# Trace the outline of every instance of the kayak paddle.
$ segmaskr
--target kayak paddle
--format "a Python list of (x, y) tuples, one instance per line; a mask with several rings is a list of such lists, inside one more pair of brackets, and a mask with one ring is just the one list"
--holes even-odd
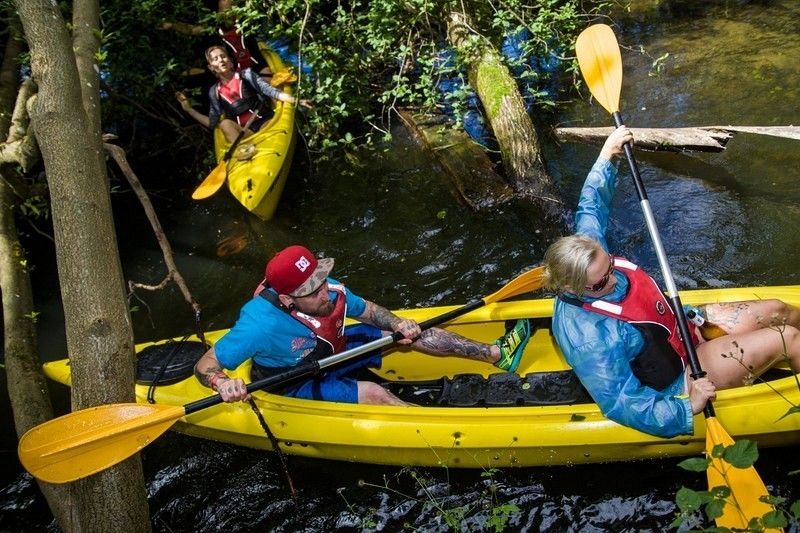
[(226, 180), (228, 175), (228, 163), (239, 144), (243, 138), (246, 130), (250, 127), (263, 108), (268, 99), (263, 101), (256, 111), (250, 117), (229, 148), (224, 154), (222, 160), (218, 164), (200, 184), (195, 190), (192, 195), (192, 199), (199, 200), (204, 199), (209, 197), (216, 193)]
[[(713, 406), (709, 400), (704, 410), (706, 421), (706, 455), (712, 460), (707, 472), (709, 489), (727, 484), (731, 491), (721, 516), (716, 519), (717, 526), (722, 527), (747, 529), (750, 518), (762, 516), (773, 509), (769, 504), (760, 501), (760, 497), (768, 495), (768, 491), (754, 467), (740, 469), (724, 463), (721, 459), (713, 456), (712, 451), (716, 445), (732, 446), (733, 440), (716, 418)], [(619, 104), (622, 80), (622, 63), (618, 42), (612, 29), (603, 23), (587, 27), (579, 36), (576, 43), (576, 51), (580, 69), (592, 95), (612, 116), (616, 127), (623, 125)], [(630, 142), (624, 148), (648, 230), (656, 252), (667, 289), (666, 294), (678, 319), (679, 330), (688, 354), (693, 379), (704, 377), (688, 328), (687, 321), (650, 206)]]
[[(21, 437), (18, 447), (18, 454), (22, 464), (34, 477), (50, 483), (65, 483), (77, 480), (108, 468), (135, 454), (161, 435), (182, 417), (224, 402), (218, 394), (182, 406), (132, 403), (100, 405), (64, 415), (32, 428)], [(278, 374), (247, 384), (247, 391), (271, 390), (295, 380), (315, 375), (321, 370), (399, 341), (404, 337), (397, 332), (350, 350), (315, 361), (303, 363)], [(536, 267), (516, 277), (495, 293), (420, 323), (421, 329), (425, 330), (497, 301), (539, 289), (542, 285), (543, 267)]]

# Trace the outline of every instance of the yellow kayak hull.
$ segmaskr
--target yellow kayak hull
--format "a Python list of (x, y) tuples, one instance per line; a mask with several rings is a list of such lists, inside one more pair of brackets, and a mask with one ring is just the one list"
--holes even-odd
[[(695, 434), (668, 439), (655, 437), (622, 426), (605, 418), (594, 403), (511, 407), (395, 407), (311, 401), (258, 392), (253, 395), (265, 419), (285, 453), (316, 458), (379, 464), (478, 468), (565, 465), (673, 457), (701, 454), (705, 446), (705, 422), (702, 415), (695, 416)], [(796, 378), (789, 373), (768, 382), (719, 392), (715, 407), (718, 421), (736, 439), (753, 439), (762, 447), (800, 444), (800, 415), (782, 417), (792, 405), (800, 404), (800, 392)], [(254, 448), (271, 449), (270, 442), (247, 403), (216, 405), (183, 418), (172, 428), (194, 436)], [(388, 381), (425, 381), (469, 372), (486, 376), (500, 371), (491, 366), (454, 357), (431, 357), (402, 347), (384, 357), (383, 367), (375, 372)], [(505, 319), (551, 317), (553, 301), (549, 299), (493, 303), (453, 321), (447, 328), (477, 340), (490, 341), (502, 334)], [(717, 301), (733, 301), (757, 298), (778, 298), (800, 305), (800, 286), (691, 291), (681, 293), (683, 302), (696, 304)], [(529, 342), (518, 373), (523, 374), (569, 370), (549, 331), (540, 329)], [(182, 381), (153, 389), (156, 403), (182, 405), (213, 394), (192, 376)], [(68, 359), (45, 364), (45, 374), (58, 382), (70, 384)], [(447, 311), (453, 307), (402, 311), (397, 313), (420, 321)], [(145, 403), (149, 386), (136, 385), (137, 400)], [(249, 382), (249, 362), (232, 373)], [(206, 337), (213, 343), (226, 332), (217, 330)], [(154, 343), (137, 346), (139, 350)]]
[[(242, 161), (237, 160), (235, 156), (230, 159), (228, 166), (228, 186), (231, 193), (246, 209), (262, 219), (267, 220), (273, 216), (283, 191), (290, 170), (296, 139), (294, 127), (295, 105), (279, 101), (273, 101), (274, 116), (258, 132), (244, 140), (242, 144), (250, 143), (256, 148), (252, 158)], [(287, 71), (287, 67), (276, 52), (262, 45), (262, 52), (271, 70), (276, 75)], [(230, 145), (219, 128), (215, 128), (214, 135), (215, 152), (217, 163), (221, 162)], [(292, 88), (288, 82), (276, 86), (284, 92), (292, 94)]]

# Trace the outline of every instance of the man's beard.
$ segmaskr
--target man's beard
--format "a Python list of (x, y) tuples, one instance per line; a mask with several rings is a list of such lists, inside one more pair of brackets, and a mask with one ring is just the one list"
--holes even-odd
[(326, 317), (330, 315), (333, 311), (335, 307), (333, 303), (330, 301), (322, 305), (321, 305), (312, 311), (311, 310), (307, 311), (298, 307), (298, 310), (307, 314), (311, 316)]

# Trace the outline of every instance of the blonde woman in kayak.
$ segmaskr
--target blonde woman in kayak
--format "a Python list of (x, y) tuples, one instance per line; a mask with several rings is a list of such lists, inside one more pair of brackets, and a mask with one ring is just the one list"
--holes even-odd
[(616, 184), (617, 169), (611, 160), (623, 153), (623, 144), (634, 141), (630, 130), (622, 125), (608, 137), (582, 188), (576, 218), (576, 235), (560, 238), (545, 253), (546, 279), (549, 287), (558, 291), (554, 309), (552, 331), (565, 357), (605, 416), (621, 424), (662, 437), (693, 433), (693, 415), (702, 412), (707, 402), (715, 398), (716, 390), (741, 386), (745, 379), (768, 368), (784, 351), (784, 341), (795, 371), (800, 369), (800, 310), (775, 299), (705, 305), (699, 311), (727, 334), (710, 340), (704, 339), (693, 325), (689, 325), (700, 363), (708, 376), (694, 380), (690, 377), (684, 348), (677, 330), (677, 319), (656, 282), (636, 265), (609, 252), (606, 235)]

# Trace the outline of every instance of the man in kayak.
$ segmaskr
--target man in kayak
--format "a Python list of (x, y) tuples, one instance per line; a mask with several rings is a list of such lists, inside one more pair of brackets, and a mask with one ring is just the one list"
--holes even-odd
[[(509, 372), (515, 372), (531, 334), (529, 320), (519, 320), (511, 330), (493, 344), (479, 343), (438, 328), (422, 330), (416, 321), (399, 317), (388, 310), (353, 293), (337, 280), (328, 277), (334, 265), (333, 258), (317, 258), (304, 246), (294, 245), (279, 252), (267, 263), (265, 278), (255, 291), (254, 296), (242, 309), (238, 320), (231, 330), (200, 358), (195, 367), (195, 374), (200, 382), (218, 392), (227, 403), (247, 398), (246, 386), (242, 379), (228, 377), (222, 369), (235, 369), (248, 359), (253, 359), (252, 378), (256, 380), (279, 373), (304, 361), (321, 359), (380, 338), (391, 332), (401, 332), (404, 338), (398, 343), (409, 344), (423, 352), (435, 355), (456, 355), (489, 363)], [(300, 398), (365, 404), (408, 405), (377, 383), (357, 380), (354, 376), (364, 367), (380, 367), (382, 354), (377, 352), (343, 364), (314, 378), (286, 387), (281, 394)], [(351, 317), (362, 323), (344, 327), (345, 317)]]
[(608, 419), (663, 438), (693, 433), (693, 415), (702, 412), (708, 401), (715, 398), (716, 390), (740, 386), (778, 361), (785, 349), (796, 371), (800, 368), (800, 310), (777, 300), (765, 300), (710, 304), (697, 310), (727, 334), (706, 341), (691, 322), (689, 326), (700, 364), (708, 376), (693, 380), (677, 325), (677, 318), (655, 281), (634, 264), (609, 254), (606, 234), (616, 183), (617, 168), (611, 162), (633, 138), (628, 127), (620, 126), (607, 139), (583, 186), (576, 216), (576, 234), (561, 238), (549, 247), (545, 255), (545, 282), (559, 293), (554, 308), (552, 331), (565, 357), (591, 396)]
[[(177, 93), (176, 97), (184, 111), (201, 124), (212, 130), (218, 124), (229, 143), (233, 143), (243, 129), (245, 139), (257, 131), (272, 115), (272, 108), (268, 103), (261, 105), (265, 98), (273, 99), (309, 108), (313, 106), (308, 99), (298, 99), (291, 95), (281, 91), (263, 80), (256, 72), (249, 68), (237, 71), (228, 53), (222, 45), (212, 45), (205, 52), (209, 70), (219, 79), (209, 90), (210, 109), (208, 115), (204, 115), (192, 108), (187, 98), (181, 93)], [(248, 120), (257, 114), (253, 121), (248, 126)]]

